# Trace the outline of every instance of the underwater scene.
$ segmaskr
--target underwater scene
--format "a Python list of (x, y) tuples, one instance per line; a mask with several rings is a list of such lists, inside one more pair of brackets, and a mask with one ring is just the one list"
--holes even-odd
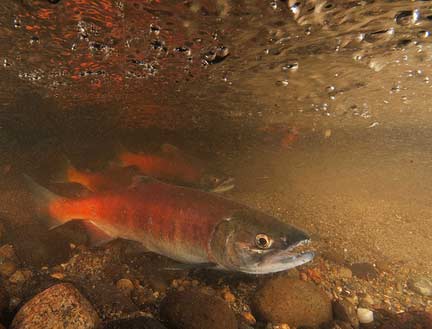
[(0, 329), (432, 329), (432, 1), (417, 0), (1, 0), (0, 11)]

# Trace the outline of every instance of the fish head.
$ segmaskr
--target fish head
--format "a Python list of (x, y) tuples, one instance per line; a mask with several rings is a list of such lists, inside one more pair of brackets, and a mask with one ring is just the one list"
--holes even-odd
[(310, 240), (309, 236), (305, 233), (292, 225), (285, 223), (271, 216), (249, 209), (234, 212), (232, 216), (226, 218), (219, 223), (214, 232), (210, 244), (210, 249), (212, 257), (218, 265), (228, 270), (237, 271), (253, 274), (262, 274), (278, 272), (290, 269), (308, 262), (312, 260), (314, 256), (314, 252), (306, 250), (308, 244)]
[(205, 189), (211, 192), (220, 193), (227, 192), (235, 187), (235, 182), (234, 178), (226, 175), (222, 173), (212, 172), (204, 172), (201, 176), (200, 183)]

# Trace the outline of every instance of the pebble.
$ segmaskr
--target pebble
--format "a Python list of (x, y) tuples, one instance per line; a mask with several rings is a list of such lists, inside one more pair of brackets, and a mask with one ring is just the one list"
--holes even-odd
[(65, 283), (55, 285), (45, 290), (34, 297), (23, 306), (18, 312), (12, 322), (11, 329), (41, 329), (52, 328), (75, 329), (90, 329), (97, 328), (100, 321), (96, 312), (88, 301), (73, 285)]
[(0, 258), (7, 259), (11, 260), (16, 258), (15, 252), (12, 244), (7, 244), (0, 247)]
[(373, 306), (375, 303), (375, 302), (372, 297), (368, 294), (366, 294), (360, 299), (360, 303), (359, 303), (361, 307), (366, 308)]
[(0, 275), (6, 277), (8, 277), (15, 273), (16, 269), (16, 265), (12, 262), (5, 262), (1, 264), (0, 265)]
[(353, 274), (351, 270), (352, 269), (350, 269), (346, 267), (340, 267), (337, 272), (338, 277), (340, 278), (344, 278), (348, 279), (352, 278)]
[(378, 277), (378, 273), (376, 269), (372, 264), (368, 263), (355, 263), (351, 265), (351, 270), (353, 275), (359, 278), (366, 280), (372, 279)]
[(106, 323), (101, 329), (167, 329), (160, 322), (152, 318), (146, 317), (136, 317), (138, 318), (124, 319), (116, 320)]
[(253, 326), (254, 325), (256, 324), (256, 320), (254, 316), (253, 316), (251, 312), (243, 312), (241, 315), (243, 320), (248, 324)]
[(129, 296), (134, 289), (134, 285), (132, 281), (129, 279), (124, 278), (119, 280), (116, 283), (116, 287), (120, 290), (126, 295)]
[(252, 306), (255, 313), (262, 320), (276, 324), (287, 323), (293, 326), (315, 326), (328, 321), (332, 320), (332, 307), (330, 299), (325, 292), (318, 288), (315, 284), (298, 280), (283, 276), (276, 276), (265, 282), (257, 291), (253, 299)]
[(407, 286), (413, 291), (421, 295), (426, 296), (432, 296), (432, 282), (429, 278), (423, 277), (416, 277), (414, 278), (410, 278), (407, 282)]
[(65, 277), (64, 273), (59, 272), (55, 272), (55, 273), (50, 274), (51, 277), (58, 280), (63, 280)]
[(9, 282), (10, 282), (14, 284), (21, 284), (26, 281), (27, 278), (26, 277), (23, 271), (17, 270), (14, 274), (9, 277)]
[(332, 307), (333, 305), (333, 310), (334, 318), (341, 321), (346, 322), (350, 324), (355, 327), (359, 327), (359, 321), (358, 319), (356, 310), (354, 305), (348, 301), (344, 300), (338, 300), (333, 302)]
[(374, 320), (373, 312), (371, 310), (364, 308), (358, 308), (357, 311), (357, 315), (358, 319), (361, 324), (365, 324), (372, 323)]
[(223, 298), (226, 302), (230, 303), (234, 303), (236, 299), (236, 298), (231, 292), (230, 290), (229, 292), (229, 288), (228, 290), (223, 292)]
[(237, 329), (238, 325), (237, 320), (235, 315), (224, 300), (215, 296), (210, 296), (194, 290), (188, 290), (180, 292), (179, 291), (168, 294), (161, 304), (160, 309), (160, 316), (171, 326), (178, 329)]

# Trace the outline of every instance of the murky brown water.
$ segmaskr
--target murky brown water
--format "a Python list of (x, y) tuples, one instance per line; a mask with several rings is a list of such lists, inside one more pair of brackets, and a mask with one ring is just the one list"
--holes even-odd
[(48, 1), (1, 1), (0, 36), (0, 132), (1, 163), (38, 175), (47, 175), (50, 167), (45, 160), (47, 152), (63, 152), (76, 161), (91, 168), (97, 160), (109, 158), (110, 146), (118, 140), (138, 148), (150, 143), (171, 142), (194, 155), (208, 160), (236, 177), (237, 187), (229, 196), (292, 222), (312, 233), (325, 249), (337, 250), (353, 261), (396, 260), (423, 271), (432, 270), (431, 228), (432, 156), (430, 146), (432, 123), (430, 102), (432, 73), (431, 58), (432, 4), (428, 1), (153, 1), (104, 0), (99, 2), (62, 0), (55, 4)]

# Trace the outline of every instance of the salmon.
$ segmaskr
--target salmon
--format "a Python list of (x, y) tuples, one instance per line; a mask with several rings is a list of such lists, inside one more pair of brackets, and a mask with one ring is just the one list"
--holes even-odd
[(123, 187), (130, 185), (133, 176), (140, 174), (153, 177), (160, 180), (184, 186), (199, 188), (208, 191), (221, 193), (230, 190), (234, 187), (234, 179), (220, 172), (210, 169), (197, 159), (186, 155), (174, 146), (167, 144), (163, 144), (159, 152), (144, 152), (136, 153), (128, 151), (121, 147), (121, 151), (118, 154), (118, 158), (105, 169), (98, 171), (81, 170), (73, 166), (69, 160), (65, 159), (64, 168), (60, 176), (59, 180), (73, 183), (78, 183), (84, 186), (91, 191), (101, 191)]
[(135, 178), (133, 185), (123, 189), (105, 191), (74, 198), (66, 198), (56, 195), (34, 182), (27, 179), (34, 192), (39, 218), (51, 218), (51, 225), (59, 225), (75, 219), (81, 219), (95, 227), (95, 232), (102, 232), (109, 239), (120, 238), (138, 241), (148, 250), (183, 263), (208, 266), (221, 269), (256, 274), (262, 274), (282, 271), (306, 263), (314, 257), (313, 251), (295, 251), (310, 242), (309, 236), (298, 228), (259, 211), (212, 193), (165, 183), (150, 178)]

